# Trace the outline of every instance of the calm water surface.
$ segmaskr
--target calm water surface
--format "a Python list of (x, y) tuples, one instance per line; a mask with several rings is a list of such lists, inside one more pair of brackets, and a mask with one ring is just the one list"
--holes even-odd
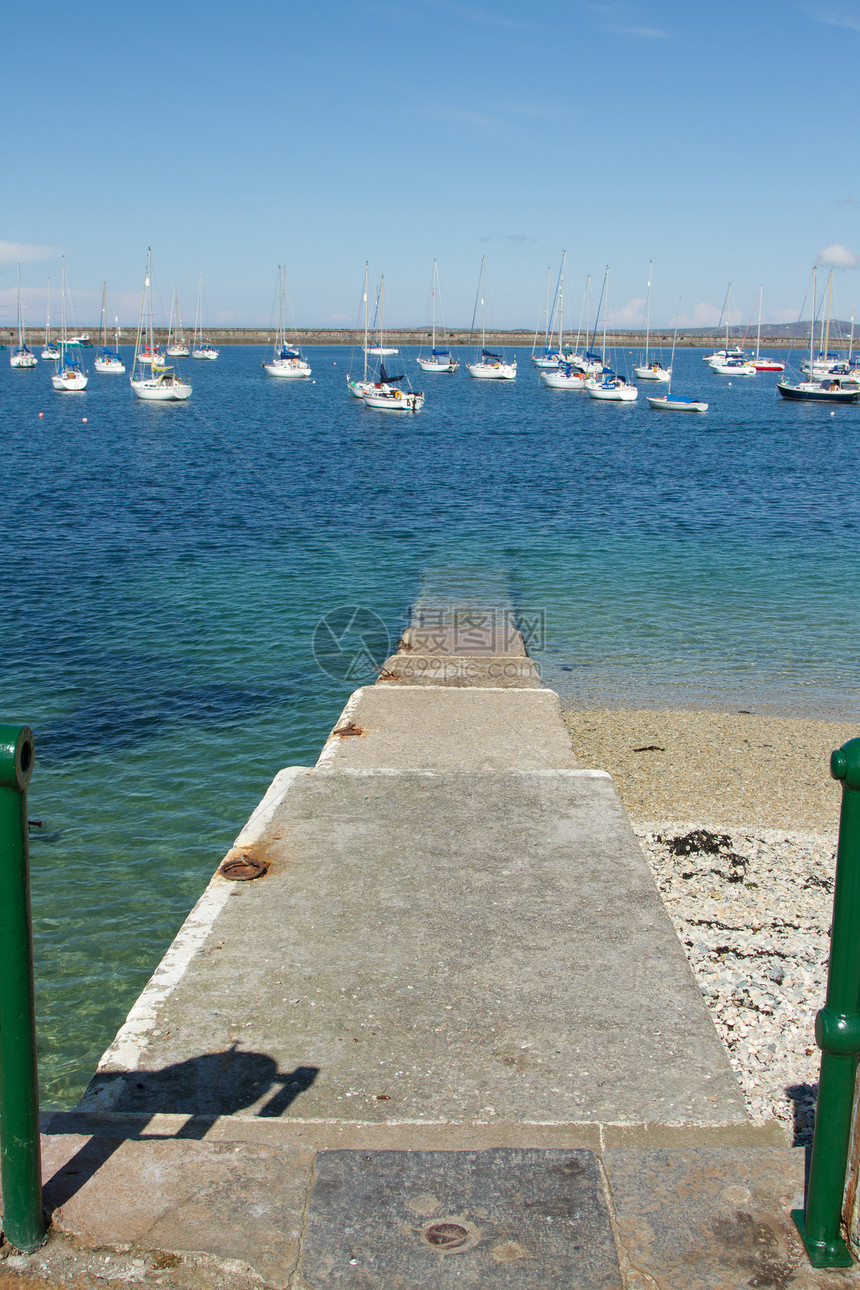
[(40, 822), (31, 842), (43, 1099), (52, 1106), (72, 1103), (192, 904), (279, 767), (313, 763), (351, 688), (375, 677), (369, 664), (349, 681), (325, 673), (314, 660), (314, 631), (324, 616), (343, 607), (364, 607), (380, 617), (393, 644), (429, 570), (482, 566), (502, 571), (526, 620), (537, 625), (532, 645), (546, 682), (576, 702), (787, 711), (804, 716), (859, 716), (860, 556), (857, 474), (860, 409), (785, 404), (777, 398), (773, 373), (731, 383), (706, 369), (699, 350), (677, 353), (675, 390), (711, 401), (705, 417), (653, 413), (646, 404), (610, 405), (540, 387), (524, 349), (516, 383), (475, 382), (465, 375), (412, 377), (428, 396), (423, 414), (400, 419), (367, 410), (344, 391), (349, 349), (312, 350), (313, 382), (279, 382), (263, 376), (260, 348), (227, 347), (216, 364), (185, 362), (195, 393), (186, 405), (152, 406), (131, 399), (127, 378), (92, 374), (84, 395), (54, 393), (47, 368), (19, 373), (0, 360), (4, 642), (0, 720), (31, 724), (38, 748), (28, 813)]

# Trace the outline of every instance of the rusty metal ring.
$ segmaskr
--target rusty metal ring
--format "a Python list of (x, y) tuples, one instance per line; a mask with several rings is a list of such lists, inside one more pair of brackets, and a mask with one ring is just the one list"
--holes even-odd
[(269, 867), (268, 863), (246, 854), (224, 860), (219, 867), (218, 872), (225, 878), (235, 881), (249, 881), (265, 875)]

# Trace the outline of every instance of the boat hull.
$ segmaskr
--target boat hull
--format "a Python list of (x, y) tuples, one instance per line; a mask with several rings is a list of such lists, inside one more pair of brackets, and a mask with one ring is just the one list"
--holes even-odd
[(126, 368), (122, 360), (118, 358), (101, 357), (95, 359), (93, 363), (94, 370), (101, 373), (125, 374)]
[(540, 383), (550, 388), (582, 392), (587, 389), (587, 378), (584, 373), (574, 374), (568, 374), (563, 371), (540, 371)]
[(52, 385), (55, 390), (69, 392), (82, 392), (87, 388), (88, 380), (86, 373), (73, 369), (68, 369), (55, 373), (51, 377)]
[(373, 386), (372, 382), (361, 381), (353, 380), (347, 376), (347, 384), (349, 392), (352, 396), (362, 400), (365, 394), (372, 390)]
[(737, 363), (713, 361), (709, 363), (710, 369), (719, 375), (751, 377), (756, 375), (756, 369), (752, 363), (742, 362)]
[(777, 382), (777, 388), (782, 397), (791, 401), (827, 402), (844, 404), (855, 403), (860, 399), (860, 388), (852, 389), (837, 388), (833, 389), (826, 389), (813, 383), (801, 383), (794, 385), (784, 382)]
[(633, 371), (637, 378), (641, 380), (649, 380), (657, 382), (668, 382), (671, 378), (671, 371), (663, 368), (659, 365), (650, 365), (646, 366), (634, 366)]
[(708, 410), (708, 403), (700, 400), (691, 400), (673, 399), (668, 396), (646, 396), (649, 407), (659, 410), (678, 412), (703, 413)]
[(167, 346), (166, 354), (170, 357), (190, 357), (190, 349), (187, 345), (181, 344), (176, 344)]
[(457, 359), (441, 362), (431, 359), (423, 359), (419, 357), (416, 361), (422, 370), (429, 373), (452, 373), (457, 371), (459, 367), (459, 360)]
[(386, 391), (372, 389), (363, 395), (363, 401), (366, 407), (378, 410), (397, 413), (417, 412), (423, 408), (425, 399), (424, 393), (393, 390)]
[(192, 392), (192, 388), (190, 384), (171, 379), (153, 378), (132, 379), (130, 383), (133, 394), (140, 399), (147, 401), (167, 402), (188, 400)]
[(586, 386), (588, 396), (599, 401), (609, 401), (630, 403), (636, 400), (638, 396), (638, 388), (627, 385), (595, 385)]
[(219, 355), (219, 351), (210, 347), (199, 348), (192, 350), (191, 358), (199, 360), (206, 360), (213, 361), (218, 359)]
[(467, 363), (466, 368), (470, 376), (477, 379), (492, 380), (512, 380), (516, 378), (516, 363), (486, 363), (480, 361), (472, 364)]
[(300, 360), (282, 360), (276, 359), (271, 361), (263, 363), (263, 369), (270, 376), (283, 379), (305, 379), (311, 376), (311, 367)]
[(14, 368), (23, 369), (31, 369), (37, 367), (38, 361), (33, 353), (28, 350), (14, 350), (10, 356), (10, 366)]

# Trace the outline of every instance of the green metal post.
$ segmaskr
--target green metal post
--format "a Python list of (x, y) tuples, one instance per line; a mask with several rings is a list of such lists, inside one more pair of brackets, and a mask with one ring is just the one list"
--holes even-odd
[(854, 1107), (857, 1061), (860, 1054), (860, 738), (854, 738), (831, 755), (831, 773), (843, 786), (836, 868), (830, 958), (825, 1007), (816, 1015), (815, 1036), (822, 1053), (818, 1100), (805, 1209), (791, 1212), (814, 1267), (833, 1268), (852, 1266), (852, 1258), (840, 1230)]
[(33, 765), (34, 745), (31, 729), (0, 724), (0, 1178), (3, 1204), (2, 1233), (12, 1247), (30, 1254), (46, 1240), (42, 1202), (31, 913), (30, 902), (26, 791)]

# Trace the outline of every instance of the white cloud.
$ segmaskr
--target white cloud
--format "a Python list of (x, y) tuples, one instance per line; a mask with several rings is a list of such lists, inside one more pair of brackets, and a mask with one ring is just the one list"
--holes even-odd
[(637, 297), (632, 299), (619, 309), (613, 311), (611, 321), (616, 327), (631, 328), (644, 328), (645, 323), (644, 319), (645, 297)]
[(816, 258), (816, 264), (820, 267), (829, 267), (849, 269), (856, 269), (860, 264), (857, 254), (842, 244), (834, 243), (829, 245), (819, 252)]
[(29, 263), (43, 261), (59, 254), (57, 248), (32, 244), (0, 241), (0, 268), (13, 266), (17, 263)]
[(832, 8), (825, 10), (809, 4), (800, 5), (801, 10), (807, 17), (825, 24), (855, 31), (860, 31), (860, 18), (855, 15), (836, 10)]
[(700, 302), (693, 309), (691, 313), (679, 313), (678, 323), (679, 327), (701, 327), (716, 326), (721, 320), (721, 308), (706, 302)]

